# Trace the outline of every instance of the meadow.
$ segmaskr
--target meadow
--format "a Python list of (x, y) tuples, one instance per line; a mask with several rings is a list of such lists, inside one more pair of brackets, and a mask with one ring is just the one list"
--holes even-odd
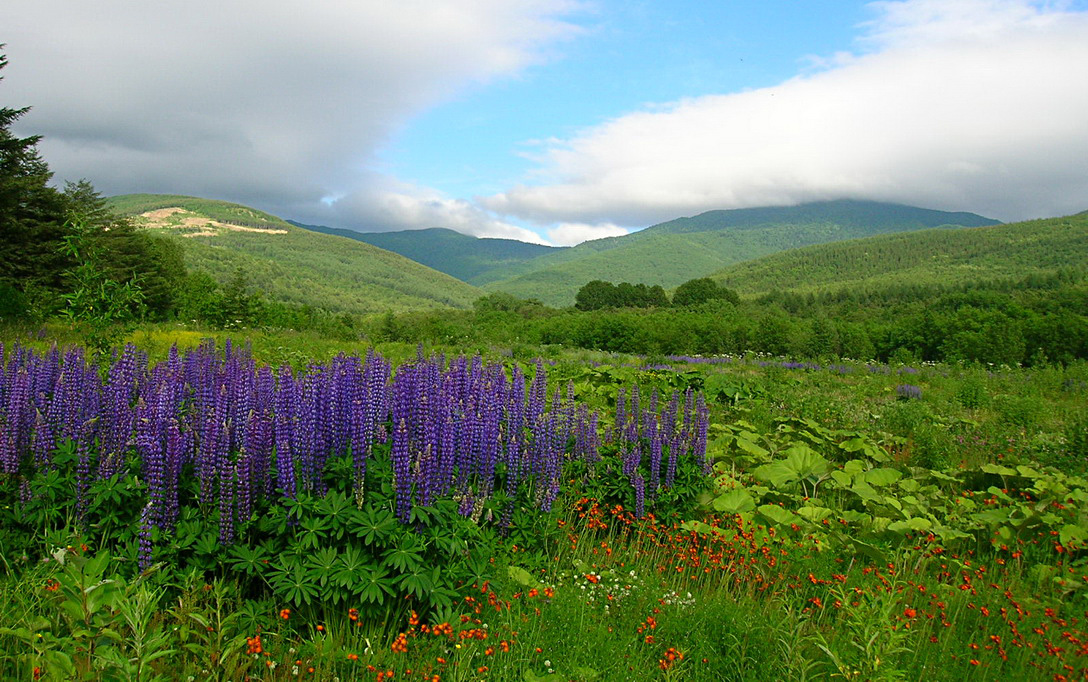
[(310, 333), (254, 332), (247, 336), (146, 324), (111, 354), (83, 350), (65, 327), (7, 328), (0, 363), (0, 570), (0, 676), (12, 679), (361, 679), (482, 680), (1081, 679), (1088, 676), (1087, 521), (1088, 367), (1083, 361), (1026, 368), (939, 364), (819, 363), (757, 355), (645, 357), (549, 347), (451, 347), (338, 340)]

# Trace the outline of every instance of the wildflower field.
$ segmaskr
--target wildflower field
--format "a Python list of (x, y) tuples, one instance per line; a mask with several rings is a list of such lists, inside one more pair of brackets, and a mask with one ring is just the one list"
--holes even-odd
[(379, 349), (308, 346), (293, 337), (247, 343), (185, 339), (175, 346), (143, 337), (107, 356), (38, 336), (12, 334), (0, 347), (0, 673), (3, 679), (402, 680), (1061, 680), (1088, 679), (1088, 365), (1008, 368), (804, 363), (757, 357), (633, 357), (541, 349), (534, 355), (389, 345)]

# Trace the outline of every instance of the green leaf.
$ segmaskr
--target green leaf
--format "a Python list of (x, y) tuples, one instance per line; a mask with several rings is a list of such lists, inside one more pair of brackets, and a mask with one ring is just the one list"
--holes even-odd
[(898, 533), (915, 532), (927, 532), (932, 529), (933, 525), (932, 521), (921, 517), (912, 517), (905, 520), (897, 521), (891, 523), (887, 526), (887, 530)]
[(713, 500), (712, 505), (715, 510), (727, 514), (735, 514), (752, 511), (756, 508), (755, 500), (749, 492), (743, 489), (734, 489), (719, 496)]
[(854, 538), (849, 539), (856, 553), (868, 557), (875, 563), (879, 565), (884, 565), (888, 563), (887, 556), (879, 549), (875, 546)]
[(350, 531), (364, 541), (365, 545), (382, 545), (397, 527), (397, 522), (392, 512), (384, 508), (377, 508), (370, 506), (365, 512), (355, 515), (350, 523)]
[(1016, 476), (1018, 472), (1014, 469), (1001, 465), (992, 463), (989, 463), (982, 465), (981, 470), (986, 473), (994, 474), (1002, 476)]
[(1059, 536), (1062, 545), (1070, 546), (1074, 544), (1084, 543), (1088, 538), (1088, 529), (1081, 526), (1070, 524), (1066, 524), (1061, 528)]
[(803, 506), (796, 510), (797, 514), (811, 522), (818, 524), (832, 515), (832, 510), (824, 507), (810, 506)]
[[(738, 448), (748, 454), (758, 457), (763, 457), (768, 455), (769, 451), (746, 437), (746, 433), (736, 435), (735, 443)], [(750, 434), (754, 437), (756, 434)]]
[(524, 587), (533, 587), (541, 584), (525, 569), (518, 566), (507, 566), (508, 577), (516, 583)]
[(871, 486), (878, 487), (889, 485), (899, 480), (904, 475), (900, 471), (890, 468), (877, 468), (864, 472), (860, 477)]
[(831, 471), (831, 478), (840, 488), (847, 488), (851, 485), (853, 477), (852, 475), (844, 471), (839, 470)]
[(797, 517), (793, 513), (782, 508), (776, 505), (767, 504), (758, 506), (758, 512), (764, 517), (774, 523), (780, 525), (788, 525), (797, 521)]

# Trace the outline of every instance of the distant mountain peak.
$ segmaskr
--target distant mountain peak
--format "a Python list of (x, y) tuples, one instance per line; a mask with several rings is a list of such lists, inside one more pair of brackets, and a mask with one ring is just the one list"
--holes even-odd
[(496, 273), (564, 248), (547, 246), (503, 238), (479, 238), (441, 227), (385, 232), (363, 232), (288, 221), (293, 225), (309, 230), (351, 238), (397, 253), (417, 262), (471, 284), (480, 285), (500, 278)]

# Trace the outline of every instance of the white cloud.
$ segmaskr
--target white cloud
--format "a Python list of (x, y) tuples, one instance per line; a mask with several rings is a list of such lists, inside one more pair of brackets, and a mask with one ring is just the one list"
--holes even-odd
[(1067, 11), (1067, 4), (1003, 0), (909, 0), (872, 4), (879, 17), (864, 28), (863, 53), (824, 60), (820, 69), (773, 87), (739, 93), (695, 98), (622, 116), (546, 148), (537, 184), (517, 186), (482, 201), (491, 210), (529, 220), (641, 225), (710, 209), (793, 203), (840, 197), (867, 198), (958, 210), (972, 210), (1007, 220), (1083, 211), (1088, 189), (1088, 58), (1088, 13)]
[(536, 243), (546, 243), (535, 232), (501, 220), (467, 201), (447, 197), (432, 189), (413, 185), (377, 175), (365, 183), (365, 187), (333, 201), (321, 210), (306, 212), (307, 207), (298, 207), (309, 220), (334, 224), (354, 224), (367, 231), (384, 231), (443, 227), (477, 237), (504, 238)]
[(552, 228), (547, 230), (548, 239), (553, 245), (562, 246), (572, 246), (586, 241), (610, 237), (622, 236), (628, 234), (629, 230), (611, 223), (594, 224), (563, 222)]
[(513, 74), (542, 59), (549, 45), (577, 31), (562, 18), (575, 7), (570, 0), (399, 0), (344, 0), (313, 2), (302, 0), (193, 0), (185, 2), (10, 0), (4, 4), (4, 39), (11, 64), (4, 74), (4, 101), (34, 105), (20, 124), (20, 132), (44, 134), (41, 152), (59, 178), (89, 177), (105, 193), (143, 191), (189, 193), (256, 203), (269, 210), (317, 205), (323, 196), (350, 194), (373, 178), (373, 154), (412, 116), (475, 85)]

